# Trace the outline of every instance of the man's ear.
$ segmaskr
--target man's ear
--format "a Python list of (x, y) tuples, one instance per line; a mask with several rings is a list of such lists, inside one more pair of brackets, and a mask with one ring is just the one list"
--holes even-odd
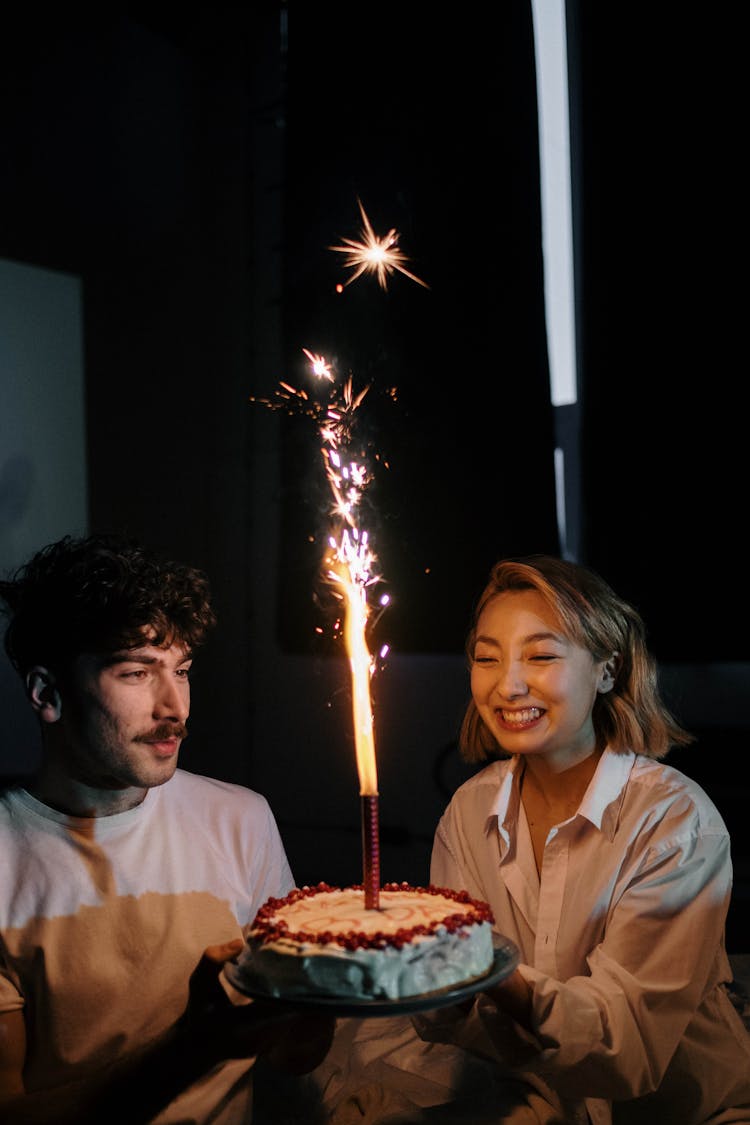
[(42, 721), (51, 723), (59, 720), (62, 712), (62, 699), (53, 673), (41, 666), (33, 666), (27, 674), (26, 679), (26, 686), (27, 694), (33, 708)]

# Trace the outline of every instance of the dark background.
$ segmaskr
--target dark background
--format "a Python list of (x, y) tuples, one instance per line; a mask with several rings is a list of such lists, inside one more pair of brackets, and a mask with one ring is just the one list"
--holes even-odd
[[(501, 5), (489, 34), (473, 19), (426, 18), (424, 5), (404, 5), (391, 22), (386, 8), (369, 8), (375, 20), (361, 33), (362, 8), (342, 5), (321, 29), (319, 7), (301, 4), (291, 7), (285, 179), (284, 366), (292, 372), (305, 364), (300, 347), (336, 357), (340, 370), (353, 372), (356, 386), (373, 385), (362, 413), (389, 468), (378, 473), (370, 493), (380, 558), (394, 602), (385, 630), (396, 651), (460, 652), (476, 592), (498, 555), (558, 549), (552, 457), (554, 435), (545, 346), (533, 36), (528, 4)], [(397, 228), (412, 271), (430, 284), (429, 292), (396, 272), (385, 293), (375, 283), (359, 281), (339, 295), (334, 286), (349, 277), (339, 256), (326, 248), (360, 229), (359, 198), (377, 233)], [(285, 463), (285, 531), (290, 550), (320, 525), (321, 499), (299, 472), (299, 457), (290, 453)], [(304, 580), (285, 583), (280, 627), (283, 644), (299, 648), (310, 634), (310, 590), (321, 552), (315, 543)], [(395, 409), (382, 393), (393, 384), (399, 389)]]
[[(358, 804), (351, 756), (345, 666), (315, 630), (326, 616), (315, 598), (325, 488), (316, 437), (307, 419), (287, 418), (249, 401), (304, 378), (302, 347), (327, 355), (370, 391), (361, 412), (362, 438), (386, 460), (370, 492), (379, 561), (394, 602), (377, 629), (395, 655), (375, 684), (385, 878), (425, 881), (433, 824), (463, 772), (454, 741), (468, 690), (461, 649), (469, 615), (492, 562), (501, 555), (558, 549), (552, 450), (562, 422), (579, 435), (575, 517), (580, 556), (642, 610), (674, 710), (699, 735), (696, 747), (672, 757), (713, 795), (733, 833), (737, 884), (730, 943), (745, 948), (747, 887), (747, 602), (741, 553), (744, 512), (744, 311), (739, 308), (745, 209), (740, 207), (739, 34), (707, 5), (674, 14), (646, 5), (569, 4), (568, 34), (580, 404), (562, 417), (548, 403), (532, 13), (525, 1), (437, 15), (433, 4), (310, 4), (296, 0), (195, 10), (154, 5), (91, 13), (58, 10), (1, 16), (0, 45), (0, 256), (82, 278), (90, 530), (122, 528), (209, 571), (221, 625), (199, 665), (185, 766), (263, 790), (277, 813), (298, 881), (357, 881)], [(358, 197), (379, 234), (394, 226), (424, 288), (397, 274), (384, 292), (367, 277), (335, 293), (348, 274), (330, 246), (359, 231)]]

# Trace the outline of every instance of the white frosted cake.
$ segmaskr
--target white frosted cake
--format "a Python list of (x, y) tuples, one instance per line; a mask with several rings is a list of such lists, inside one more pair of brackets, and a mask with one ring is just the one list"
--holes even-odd
[(379, 909), (365, 909), (363, 887), (335, 888), (322, 883), (314, 887), (297, 888), (283, 899), (270, 898), (258, 912), (232, 975), (235, 984), (251, 994), (297, 998), (313, 996), (334, 997), (343, 1000), (396, 1000), (462, 984), (486, 975), (493, 964), (492, 917), (489, 906), (465, 893), (434, 887), (412, 887), (407, 884), (386, 884), (379, 892)]

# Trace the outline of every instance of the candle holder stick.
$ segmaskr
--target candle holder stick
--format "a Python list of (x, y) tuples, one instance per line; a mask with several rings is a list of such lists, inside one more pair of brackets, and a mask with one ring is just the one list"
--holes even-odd
[(363, 875), (365, 909), (379, 910), (380, 868), (379, 831), (378, 816), (378, 795), (362, 794), (361, 800)]

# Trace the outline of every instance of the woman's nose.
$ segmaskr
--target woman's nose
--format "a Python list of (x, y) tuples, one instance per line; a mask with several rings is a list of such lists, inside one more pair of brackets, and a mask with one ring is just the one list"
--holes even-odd
[(507, 661), (499, 664), (497, 677), (494, 690), (504, 698), (514, 698), (527, 694), (528, 688), (523, 670), (519, 662), (515, 661)]

